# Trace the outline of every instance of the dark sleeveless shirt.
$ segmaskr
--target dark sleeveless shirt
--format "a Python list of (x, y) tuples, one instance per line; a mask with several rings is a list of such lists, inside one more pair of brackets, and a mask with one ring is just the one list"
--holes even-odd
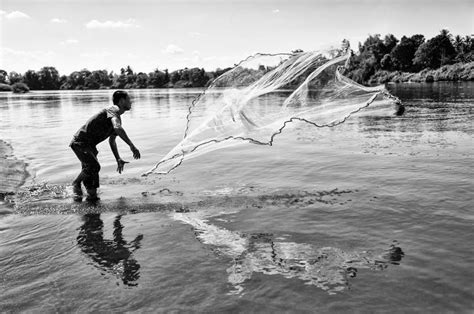
[(113, 105), (102, 110), (90, 118), (74, 135), (73, 142), (85, 144), (94, 147), (98, 144), (106, 139), (114, 133), (113, 125), (111, 120), (114, 116), (118, 118), (121, 123), (120, 115), (118, 114), (119, 108)]

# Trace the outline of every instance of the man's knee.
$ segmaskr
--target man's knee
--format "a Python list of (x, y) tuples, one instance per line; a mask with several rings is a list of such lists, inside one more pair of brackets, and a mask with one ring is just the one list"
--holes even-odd
[(91, 175), (99, 173), (101, 168), (100, 164), (96, 163), (88, 163), (84, 169), (87, 173)]
[(100, 164), (96, 163), (98, 164), (94, 164), (91, 166), (91, 170), (95, 173), (99, 173), (101, 169), (101, 168)]

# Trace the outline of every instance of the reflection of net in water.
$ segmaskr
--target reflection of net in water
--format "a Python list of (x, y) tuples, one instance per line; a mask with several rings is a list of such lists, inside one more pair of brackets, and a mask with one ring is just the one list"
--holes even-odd
[(254, 273), (261, 273), (267, 275), (278, 275), (288, 278), (296, 278), (309, 285), (313, 285), (331, 294), (342, 291), (349, 286), (349, 278), (356, 276), (359, 269), (383, 270), (391, 264), (398, 265), (404, 254), (396, 241), (386, 250), (381, 250), (358, 252), (346, 252), (336, 247), (326, 247), (318, 248), (310, 244), (290, 242), (276, 239), (272, 234), (263, 233), (247, 234), (242, 234), (210, 224), (207, 220), (218, 213), (206, 212), (193, 212), (191, 213), (174, 213), (173, 218), (188, 224), (192, 226), (198, 239), (206, 245), (211, 245), (216, 253), (232, 258), (232, 265), (227, 269), (228, 281), (233, 287), (232, 293), (243, 293), (245, 282), (251, 279)]
[(350, 53), (335, 57), (319, 52), (306, 52), (308, 53), (267, 55), (259, 54), (250, 57), (216, 79), (212, 83), (190, 106), (183, 140), (175, 147), (153, 168), (146, 173), (168, 173), (177, 167), (185, 160), (214, 150), (239, 144), (241, 140), (263, 145), (272, 145), (275, 136), (281, 133), (288, 123), (297, 120), (306, 122), (318, 127), (332, 127), (344, 122), (350, 116), (369, 106), (387, 111), (387, 109), (393, 110), (399, 100), (388, 93), (382, 86), (374, 87), (362, 86), (343, 76), (340, 70), (350, 57)]

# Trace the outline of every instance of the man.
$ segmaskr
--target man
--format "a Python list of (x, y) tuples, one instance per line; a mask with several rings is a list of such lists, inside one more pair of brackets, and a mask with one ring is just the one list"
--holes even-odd
[(82, 164), (82, 171), (72, 183), (74, 198), (78, 201), (82, 200), (82, 196), (81, 181), (84, 185), (87, 192), (86, 200), (91, 201), (95, 201), (99, 199), (97, 196), (97, 189), (99, 186), (99, 177), (100, 165), (97, 159), (97, 152), (96, 145), (108, 138), (111, 149), (117, 161), (117, 171), (121, 173), (126, 162), (120, 158), (117, 148), (116, 141), (117, 134), (123, 141), (129, 145), (135, 159), (140, 159), (140, 152), (134, 145), (127, 135), (121, 124), (121, 115), (126, 111), (131, 110), (131, 101), (128, 94), (124, 91), (116, 91), (113, 95), (113, 105), (109, 106), (93, 116), (78, 130), (74, 136), (70, 146)]

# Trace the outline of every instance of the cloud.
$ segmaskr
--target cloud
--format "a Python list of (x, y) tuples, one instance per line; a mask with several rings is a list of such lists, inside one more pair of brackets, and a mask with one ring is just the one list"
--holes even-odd
[(50, 57), (55, 55), (55, 53), (51, 51), (41, 51), (37, 50), (35, 51), (31, 51), (17, 50), (5, 47), (0, 50), (6, 55), (16, 57), (26, 57), (39, 60), (45, 57)]
[(104, 58), (109, 57), (112, 55), (110, 52), (106, 51), (102, 51), (100, 52), (84, 53), (80, 54), (80, 56), (85, 58), (100, 59)]
[(183, 58), (185, 62), (186, 61), (191, 61), (191, 64), (194, 65), (199, 65), (201, 64), (203, 59), (202, 58), (199, 51), (195, 50), (191, 53), (192, 56), (188, 58)]
[(68, 39), (66, 40), (61, 42), (62, 45), (71, 45), (78, 44), (79, 42), (78, 40), (74, 39)]
[(16, 71), (21, 71), (26, 70), (26, 67), (33, 69), (35, 68), (39, 68), (45, 65), (54, 63), (52, 62), (57, 59), (57, 55), (55, 52), (49, 51), (33, 50), (29, 51), (21, 50), (17, 50), (5, 47), (1, 47), (0, 50), (0, 58), (3, 57), (3, 60), (0, 60), (5, 64), (9, 64)]
[(281, 12), (280, 11), (279, 9), (276, 9), (272, 10), (272, 13), (276, 14)]
[(5, 18), (10, 20), (17, 19), (30, 19), (31, 17), (25, 13), (24, 13), (20, 11), (13, 11), (9, 13), (8, 13), (4, 11), (0, 10), (0, 17), (5, 17)]
[(128, 19), (124, 21), (106, 21), (102, 22), (97, 20), (92, 20), (85, 24), (86, 28), (93, 29), (121, 29), (136, 28), (140, 27), (137, 23), (136, 25), (136, 20), (132, 19)]
[(67, 20), (65, 19), (57, 18), (53, 18), (49, 21), (52, 23), (56, 23), (60, 24), (67, 23)]
[(204, 36), (205, 36), (205, 34), (198, 32), (189, 32), (188, 35), (193, 38), (200, 38)]
[(162, 52), (165, 54), (170, 54), (174, 55), (183, 53), (184, 51), (183, 49), (173, 44), (169, 44)]

